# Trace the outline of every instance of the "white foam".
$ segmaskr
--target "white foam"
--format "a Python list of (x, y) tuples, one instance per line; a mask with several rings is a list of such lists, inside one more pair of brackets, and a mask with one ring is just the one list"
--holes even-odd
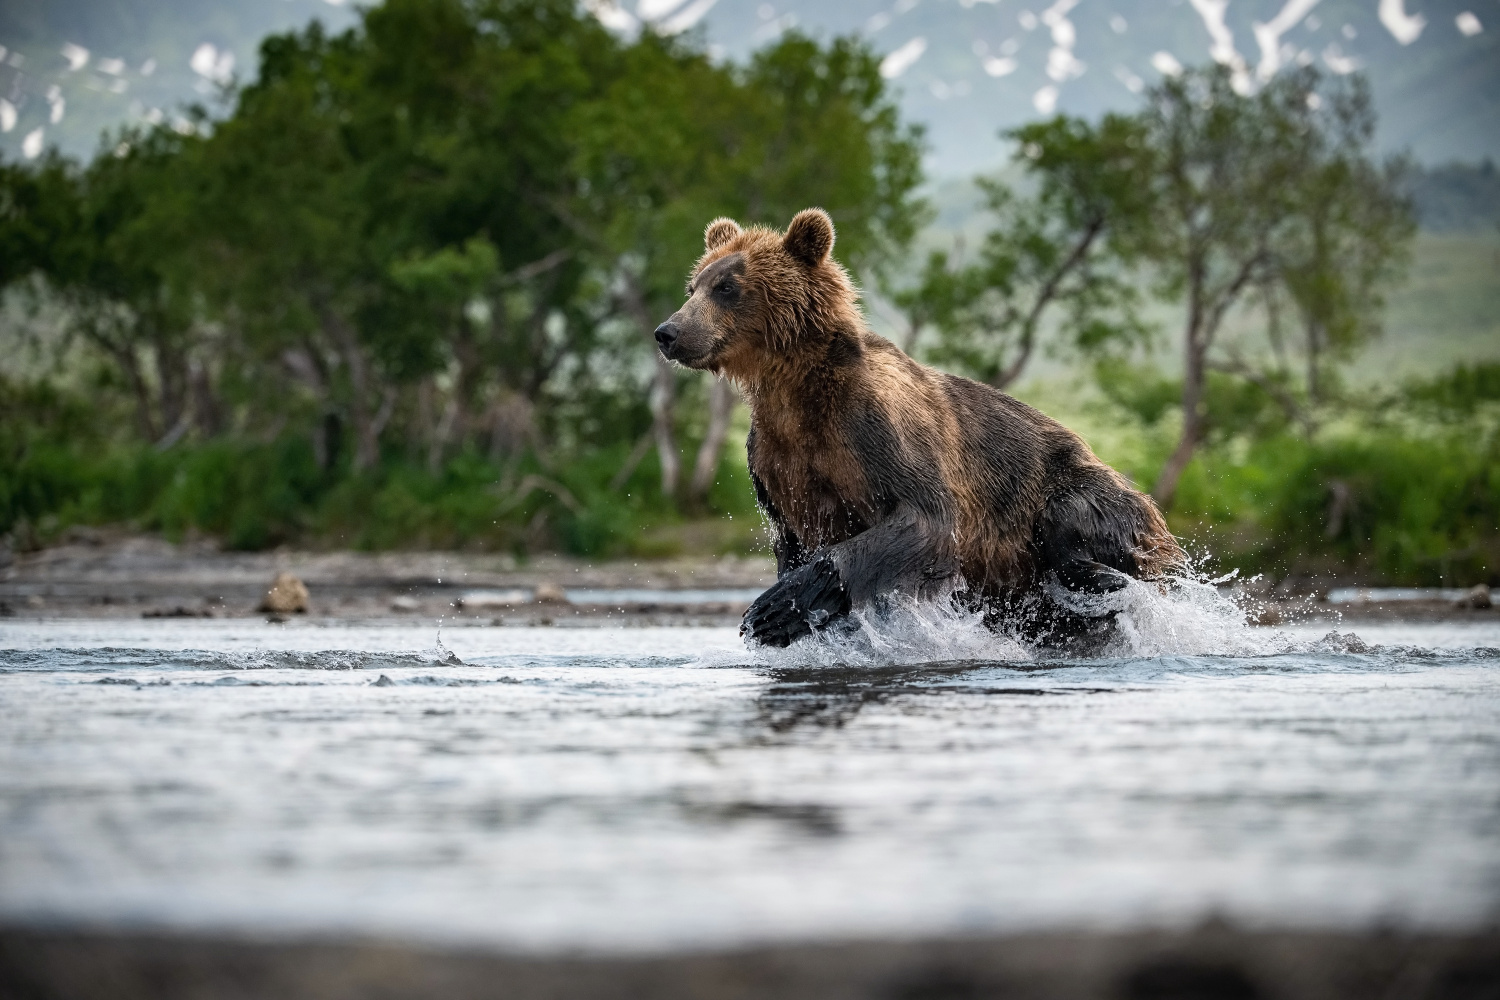
[(766, 662), (776, 665), (801, 665), (890, 666), (973, 660), (1000, 661), (1023, 661), (1035, 658), (1033, 652), (1014, 638), (991, 631), (984, 625), (982, 612), (959, 610), (946, 600), (926, 602), (904, 600), (879, 613), (866, 610), (853, 612), (844, 628), (837, 628), (814, 634), (784, 650), (758, 650)]
[[(1055, 657), (1056, 651), (1024, 640), (1019, 627), (995, 630), (985, 624), (983, 613), (956, 608), (947, 598), (925, 602), (903, 600), (882, 611), (856, 610), (845, 623), (800, 639), (785, 649), (753, 647), (744, 652), (722, 650), (707, 654), (704, 665), (752, 662), (774, 667), (852, 666), (871, 667), (959, 661), (1024, 662)], [(1292, 650), (1295, 644), (1285, 633), (1250, 624), (1251, 603), (1220, 591), (1217, 581), (1189, 568), (1183, 575), (1149, 582), (1123, 577), (1123, 588), (1102, 594), (1072, 592), (1054, 586), (1048, 595), (1063, 607), (1088, 616), (1114, 615), (1114, 635), (1091, 655), (1103, 658), (1148, 658), (1172, 656), (1267, 656)]]
[(1111, 657), (1149, 657), (1195, 655), (1265, 655), (1285, 648), (1285, 637), (1253, 628), (1248, 622), (1246, 609), (1218, 589), (1215, 582), (1197, 575), (1187, 575), (1156, 582), (1145, 582), (1125, 577), (1123, 589), (1103, 594), (1084, 594), (1054, 588), (1050, 595), (1061, 605), (1089, 615), (1115, 614), (1116, 634), (1101, 653)]

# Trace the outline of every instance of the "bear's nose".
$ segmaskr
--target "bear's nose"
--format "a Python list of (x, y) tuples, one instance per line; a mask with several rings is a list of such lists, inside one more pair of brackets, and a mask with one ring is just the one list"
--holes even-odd
[(669, 321), (663, 323), (656, 328), (654, 336), (663, 355), (667, 355), (678, 338), (679, 333), (676, 327)]

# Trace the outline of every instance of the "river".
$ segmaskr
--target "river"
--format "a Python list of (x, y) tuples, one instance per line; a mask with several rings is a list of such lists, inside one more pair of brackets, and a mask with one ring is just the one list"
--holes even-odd
[(1251, 926), (1468, 928), (1500, 915), (1500, 625), (1252, 628), (1203, 602), (1138, 608), (1114, 656), (1058, 661), (944, 616), (754, 655), (726, 628), (456, 627), (207, 621), (0, 621), (0, 918), (10, 923), (402, 938), (540, 951), (650, 952), (766, 941), (995, 932), (1056, 927), (1182, 926), (1216, 914)]

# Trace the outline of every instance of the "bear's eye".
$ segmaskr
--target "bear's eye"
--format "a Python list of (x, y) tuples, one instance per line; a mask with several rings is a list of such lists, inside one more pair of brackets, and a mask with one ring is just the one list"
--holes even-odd
[(737, 290), (733, 282), (728, 280), (725, 280), (718, 283), (714, 289), (714, 293), (721, 298), (733, 298)]

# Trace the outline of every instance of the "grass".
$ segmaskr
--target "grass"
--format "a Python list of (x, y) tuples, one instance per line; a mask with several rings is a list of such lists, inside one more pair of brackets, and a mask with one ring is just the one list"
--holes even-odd
[(748, 553), (763, 548), (763, 532), (741, 456), (727, 456), (704, 509), (695, 517), (681, 513), (661, 497), (657, 465), (648, 458), (618, 491), (609, 482), (625, 459), (626, 445), (595, 450), (566, 462), (544, 466), (531, 457), (512, 468), (469, 453), (456, 456), (437, 471), (394, 455), (368, 473), (320, 469), (305, 436), (287, 436), (270, 443), (216, 441), (159, 452), (143, 445), (99, 449), (46, 439), (4, 449), (9, 459), (0, 464), (0, 532), (24, 549), (54, 541), (73, 525), (124, 524), (175, 540), (190, 535), (210, 535), (230, 549), (255, 550), (286, 544), (323, 548), (384, 549), (467, 549), (514, 552), (561, 551), (584, 556), (672, 556), (686, 551)]
[[(20, 549), (46, 544), (74, 525), (121, 524), (173, 538), (209, 534), (231, 549), (261, 549), (282, 545), (363, 549), (469, 549), (526, 553), (556, 551), (597, 558), (765, 552), (766, 540), (740, 447), (728, 446), (704, 507), (691, 512), (662, 496), (656, 462), (649, 455), (617, 489), (612, 482), (627, 457), (626, 443), (500, 464), (474, 453), (457, 454), (436, 470), (393, 451), (372, 471), (320, 467), (307, 435), (287, 434), (271, 442), (219, 439), (160, 450), (105, 432), (118, 415), (99, 415), (86, 399), (40, 383), (18, 384), (0, 379), (0, 532)], [(1213, 552), (1217, 566), (1275, 575), (1329, 575), (1366, 582), (1457, 585), (1500, 582), (1500, 364), (1461, 369), (1367, 402), (1308, 439), (1274, 426), (1222, 437), (1201, 452), (1184, 475), (1169, 522), (1196, 550)], [(1147, 488), (1176, 439), (1178, 415), (1171, 407), (1133, 413), (1076, 378), (1032, 381), (1018, 395), (1083, 434), (1101, 458)]]
[(1417, 239), (1407, 281), (1391, 292), (1385, 319), (1386, 335), (1370, 345), (1356, 360), (1352, 373), (1362, 382), (1388, 381), (1395, 375), (1432, 374), (1462, 362), (1500, 360), (1500, 234), (1440, 234), (1421, 233)]

